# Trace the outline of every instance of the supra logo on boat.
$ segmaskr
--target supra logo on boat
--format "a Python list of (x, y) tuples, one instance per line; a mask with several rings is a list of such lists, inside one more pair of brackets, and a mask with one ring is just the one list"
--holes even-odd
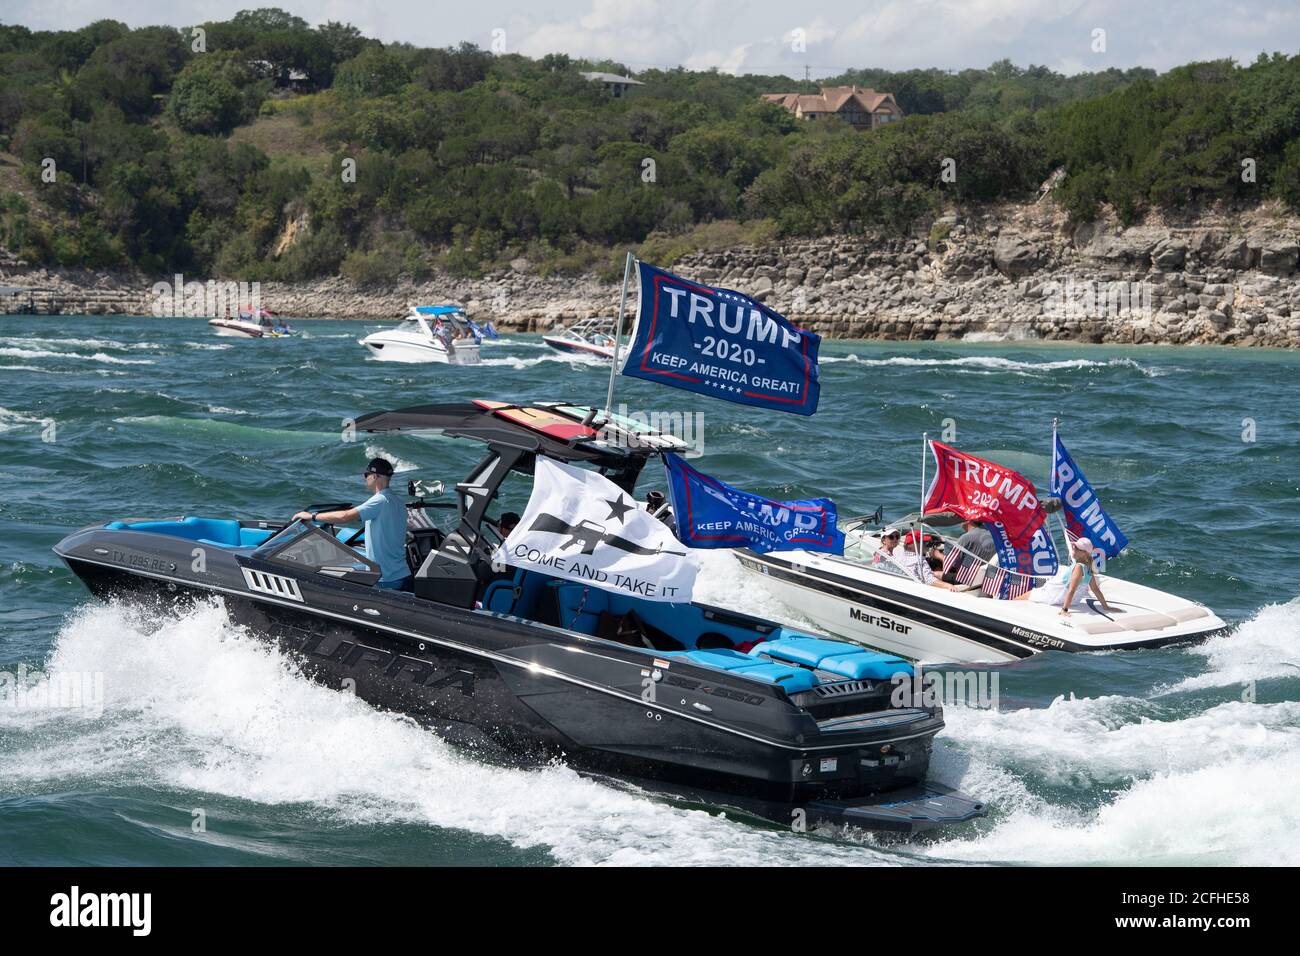
[(401, 654), (394, 651), (373, 647), (339, 637), (332, 638), (322, 634), (309, 634), (301, 645), (301, 652), (327, 659), (348, 667), (362, 665), (382, 671), (384, 679), (395, 681), (403, 675), (410, 684), (433, 688), (459, 686), (462, 697), (474, 696), (475, 676), (472, 671), (461, 668), (440, 669), (429, 661)]
[(872, 625), (885, 630), (906, 634), (910, 632), (912, 626), (903, 624), (886, 615), (877, 615), (860, 609), (856, 607), (850, 607), (849, 614), (851, 619)]
[(1035, 632), (1030, 631), (1014, 625), (1011, 629), (1013, 634), (1022, 638), (1031, 644), (1037, 646), (1043, 646), (1055, 648), (1063, 648), (1067, 645), (1065, 641)]

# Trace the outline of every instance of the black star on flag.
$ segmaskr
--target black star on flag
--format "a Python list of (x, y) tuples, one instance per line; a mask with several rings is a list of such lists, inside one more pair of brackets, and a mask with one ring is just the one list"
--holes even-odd
[(626, 502), (622, 495), (615, 498), (605, 500), (605, 503), (610, 507), (610, 512), (606, 519), (617, 518), (621, 524), (626, 513), (634, 509), (633, 505)]

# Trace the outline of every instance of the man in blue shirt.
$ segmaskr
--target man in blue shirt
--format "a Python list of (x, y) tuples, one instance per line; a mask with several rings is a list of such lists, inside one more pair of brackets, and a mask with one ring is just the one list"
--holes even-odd
[(294, 515), (295, 520), (319, 521), (332, 524), (349, 524), (359, 520), (364, 521), (365, 554), (368, 558), (379, 565), (381, 574), (378, 586), (385, 589), (410, 590), (414, 579), (406, 562), (405, 543), (407, 523), (405, 502), (388, 486), (394, 471), (392, 464), (384, 458), (373, 458), (363, 473), (363, 479), (372, 496), (359, 506), (342, 510), (314, 513), (303, 511)]

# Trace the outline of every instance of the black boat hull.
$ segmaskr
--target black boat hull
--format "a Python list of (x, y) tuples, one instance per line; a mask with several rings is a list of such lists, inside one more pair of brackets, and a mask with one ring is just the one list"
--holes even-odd
[(202, 571), (191, 571), (192, 543), (155, 535), (94, 528), (69, 536), (56, 550), (94, 595), (166, 602), (220, 597), (232, 621), (277, 644), (312, 680), (353, 694), (378, 708), (403, 713), (454, 740), (468, 732), (529, 760), (559, 756), (578, 769), (695, 788), (749, 802), (764, 818), (785, 823), (792, 808), (807, 807), (807, 818), (910, 832), (983, 814), (982, 806), (966, 797), (945, 803), (924, 786), (932, 739), (944, 724), (938, 711), (889, 712), (843, 733), (826, 733), (777, 689), (677, 660), (648, 659), (644, 651), (507, 616), (443, 606), (408, 595), (306, 576), (294, 582), (298, 596), (252, 593), (246, 581), (249, 559), (210, 548)]

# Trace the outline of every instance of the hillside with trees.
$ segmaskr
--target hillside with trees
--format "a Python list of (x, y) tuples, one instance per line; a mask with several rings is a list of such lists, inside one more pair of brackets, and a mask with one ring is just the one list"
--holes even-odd
[[(1154, 209), (1275, 198), (1300, 207), (1300, 58), (1274, 54), (1245, 66), (1226, 61), (1191, 64), (1160, 75), (1141, 69), (1064, 76), (1042, 67), (996, 63), (985, 70), (854, 71), (822, 82), (894, 91), (906, 117), (865, 134), (838, 123), (803, 123), (758, 94), (817, 88), (785, 78), (672, 70), (640, 71), (641, 86), (619, 99), (581, 75), (586, 69), (628, 73), (621, 64), (490, 54), (467, 43), (450, 50), (381, 43), (340, 22), (315, 26), (277, 9), (256, 9), (194, 30), (99, 21), (76, 31), (40, 32), (0, 24), (0, 244), (35, 263), (290, 280), (341, 273), (365, 285), (428, 275), (435, 266), (471, 277), (523, 256), (540, 272), (608, 271), (628, 244), (663, 263), (702, 245), (878, 229), (899, 230), (947, 205), (1028, 198), (1056, 167), (1068, 172), (1056, 196), (1077, 222), (1109, 206), (1127, 223)], [(940, 177), (944, 159), (956, 161), (955, 181)]]

